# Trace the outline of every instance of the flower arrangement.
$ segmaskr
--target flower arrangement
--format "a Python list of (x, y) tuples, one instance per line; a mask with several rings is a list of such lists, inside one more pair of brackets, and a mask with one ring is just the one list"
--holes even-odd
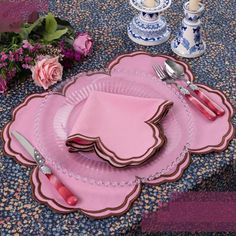
[(59, 18), (55, 17), (50, 12), (45, 16), (39, 17), (35, 22), (23, 24), (19, 32), (8, 32), (0, 34), (0, 93), (3, 93), (7, 90), (9, 82), (13, 79), (27, 78), (31, 75), (36, 85), (43, 87), (45, 89), (54, 84), (62, 79), (63, 69), (70, 68), (91, 52), (93, 42), (88, 33), (76, 33), (68, 22)]

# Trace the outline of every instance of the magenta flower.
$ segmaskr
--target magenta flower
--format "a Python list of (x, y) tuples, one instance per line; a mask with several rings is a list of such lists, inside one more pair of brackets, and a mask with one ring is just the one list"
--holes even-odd
[(31, 69), (33, 67), (31, 65), (27, 64), (22, 64), (22, 68), (27, 69)]
[(1, 56), (1, 60), (0, 58), (1, 62), (4, 62), (8, 57), (6, 53), (5, 52), (1, 52), (0, 54)]
[(17, 63), (19, 60), (19, 54), (18, 53), (14, 53), (14, 59)]
[(35, 59), (36, 61), (40, 61), (45, 58), (47, 57), (47, 56), (40, 54), (41, 55), (37, 55)]
[(0, 93), (4, 93), (7, 89), (7, 83), (5, 79), (3, 79), (0, 75)]
[(22, 53), (23, 55), (23, 50), (24, 49), (20, 48), (16, 50), (16, 53), (21, 55)]
[(42, 46), (38, 43), (34, 45), (33, 48), (30, 49), (31, 52), (36, 52), (38, 50), (42, 48)]
[(7, 63), (0, 63), (0, 69), (7, 66)]
[(81, 53), (77, 52), (76, 52), (74, 56), (74, 57), (76, 61), (80, 61), (81, 57)]
[(16, 69), (14, 67), (13, 69), (7, 72), (7, 80), (10, 80), (15, 77), (16, 73)]
[(26, 49), (29, 49), (30, 51), (34, 49), (34, 47), (27, 41), (29, 40), (23, 40), (23, 46), (22, 47)]
[(33, 58), (29, 56), (26, 56), (24, 59), (25, 62), (28, 63), (34, 60), (33, 59)]
[(61, 51), (63, 51), (65, 47), (65, 43), (62, 39), (59, 43), (59, 47)]
[(73, 60), (74, 60), (75, 56), (75, 51), (71, 49), (64, 50), (64, 54), (63, 52), (65, 58), (67, 58)]
[(14, 61), (14, 55), (12, 51), (10, 51), (9, 54), (8, 58), (10, 61)]

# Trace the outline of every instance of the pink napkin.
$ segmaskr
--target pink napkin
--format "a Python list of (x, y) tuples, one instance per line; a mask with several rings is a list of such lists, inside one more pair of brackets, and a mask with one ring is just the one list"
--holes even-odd
[(86, 101), (79, 115), (77, 120), (72, 129), (66, 142), (66, 144), (71, 152), (80, 151), (94, 151), (102, 158), (109, 161), (113, 165), (117, 167), (121, 167), (129, 165), (137, 165), (143, 162), (153, 155), (156, 151), (162, 147), (166, 140), (166, 139), (159, 125), (160, 121), (167, 113), (173, 103), (162, 99), (144, 98), (94, 91), (90, 95)]

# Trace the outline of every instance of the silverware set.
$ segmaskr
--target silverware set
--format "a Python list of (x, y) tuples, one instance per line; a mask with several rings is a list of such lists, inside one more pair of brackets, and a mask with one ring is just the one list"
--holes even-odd
[[(163, 67), (159, 65), (154, 65), (153, 68), (158, 78), (166, 82), (166, 83), (175, 85), (182, 95), (200, 112), (208, 119), (212, 121), (213, 121), (218, 117), (223, 116), (225, 112), (224, 109), (215, 102), (196, 85), (192, 83), (184, 78), (184, 68), (179, 64), (171, 60), (166, 60)], [(184, 81), (184, 82), (186, 86), (183, 86), (178, 83), (178, 81)]]

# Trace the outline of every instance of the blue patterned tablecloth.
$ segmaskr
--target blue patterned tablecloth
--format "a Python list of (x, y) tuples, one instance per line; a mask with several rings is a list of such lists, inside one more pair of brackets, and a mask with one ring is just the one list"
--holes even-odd
[[(0, 153), (0, 235), (56, 235), (93, 235), (132, 234), (139, 232), (142, 215), (143, 211), (154, 211), (160, 201), (167, 200), (170, 193), (175, 190), (182, 191), (187, 191), (200, 188), (205, 191), (213, 180), (217, 181), (217, 186), (226, 182), (222, 174), (230, 166), (236, 168), (235, 138), (230, 144), (226, 151), (219, 153), (213, 153), (205, 155), (192, 155), (192, 163), (179, 181), (158, 186), (144, 186), (141, 194), (127, 213), (120, 217), (112, 217), (102, 220), (92, 220), (79, 212), (62, 215), (54, 212), (46, 206), (38, 203), (32, 196), (31, 184), (29, 180), (31, 169), (17, 163), (11, 158), (5, 155), (2, 150), (2, 142)], [(138, 50), (143, 50), (154, 53), (173, 55), (170, 48), (170, 40), (160, 46), (148, 47), (140, 46), (130, 41), (126, 32), (126, 27), (136, 12), (129, 4), (128, 0), (52, 0), (49, 7), (56, 15), (65, 17), (77, 29), (81, 31), (89, 31), (94, 39), (94, 51), (86, 60), (64, 76), (64, 80), (77, 72), (104, 68), (110, 60), (121, 54)], [(235, 32), (236, 26), (236, 0), (212, 1), (205, 0), (206, 10), (203, 20), (205, 28), (205, 37), (207, 45), (207, 52), (200, 58), (189, 60), (183, 60), (190, 64), (198, 82), (203, 83), (222, 90), (230, 99), (235, 106), (236, 100), (236, 36)], [(12, 109), (23, 101), (26, 96), (33, 93), (43, 91), (34, 85), (30, 79), (22, 83), (16, 84), (9, 91), (6, 96), (0, 96), (0, 128), (10, 121)], [(165, 13), (173, 33), (181, 22), (183, 16), (182, 5), (186, 1), (174, 0), (171, 6)], [(235, 116), (232, 122), (236, 123)], [(229, 179), (233, 174), (228, 174)]]

